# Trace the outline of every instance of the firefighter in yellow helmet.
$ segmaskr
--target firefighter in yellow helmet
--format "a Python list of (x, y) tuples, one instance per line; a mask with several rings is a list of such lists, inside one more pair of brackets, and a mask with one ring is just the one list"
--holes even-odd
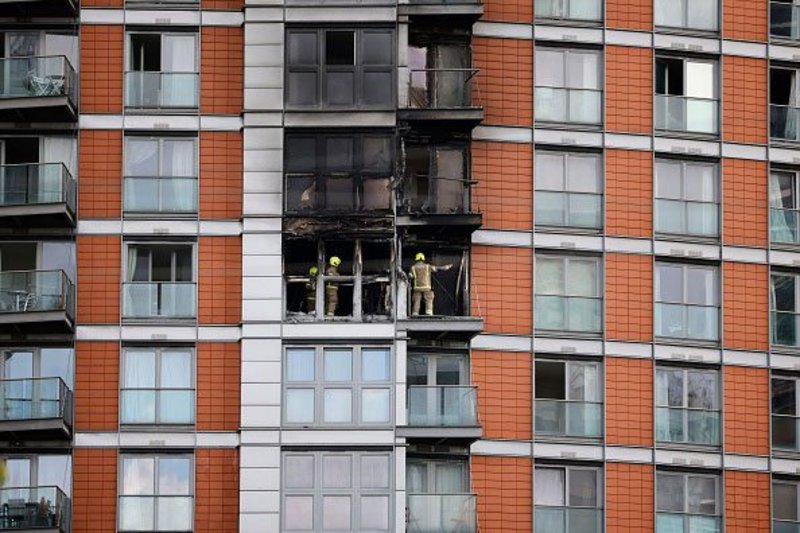
[[(333, 316), (335, 315), (338, 302), (338, 283), (331, 281), (327, 282), (325, 287), (326, 307), (326, 316)], [(327, 267), (325, 272), (326, 276), (339, 276), (338, 266), (341, 264), (341, 259), (337, 256), (332, 256), (329, 260), (329, 264)]]
[(412, 316), (419, 316), (420, 308), (423, 299), (425, 303), (425, 315), (433, 315), (434, 297), (434, 293), (432, 285), (432, 274), (438, 271), (445, 271), (450, 269), (453, 265), (435, 266), (427, 263), (424, 254), (420, 252), (415, 255), (415, 262), (410, 269), (410, 276), (413, 281), (412, 292)]
[(318, 266), (311, 266), (308, 273), (309, 277), (305, 284), (306, 294), (306, 311), (309, 315), (315, 313), (316, 307), (316, 292), (317, 284)]

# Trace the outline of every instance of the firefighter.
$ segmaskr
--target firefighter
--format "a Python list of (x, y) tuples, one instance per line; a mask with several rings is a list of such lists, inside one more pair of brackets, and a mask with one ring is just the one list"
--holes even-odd
[(415, 262), (412, 266), (410, 272), (410, 276), (413, 280), (412, 295), (412, 316), (419, 316), (422, 299), (425, 303), (425, 315), (433, 315), (434, 293), (432, 286), (432, 273), (439, 271), (448, 271), (453, 265), (435, 266), (426, 262), (425, 255), (420, 252), (415, 255)]
[(307, 313), (311, 314), (315, 313), (316, 307), (316, 295), (318, 266), (312, 266), (309, 270), (309, 279), (305, 282), (306, 296), (306, 301)]
[[(326, 285), (325, 289), (326, 303), (326, 316), (333, 316), (335, 315), (338, 302), (338, 283), (329, 281)], [(326, 276), (339, 276), (338, 267), (341, 263), (341, 259), (337, 256), (332, 256), (329, 260), (329, 264), (325, 271)]]

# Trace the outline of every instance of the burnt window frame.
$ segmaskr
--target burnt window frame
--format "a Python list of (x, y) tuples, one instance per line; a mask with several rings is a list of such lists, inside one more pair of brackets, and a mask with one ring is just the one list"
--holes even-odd
[[(447, 214), (470, 214), (475, 212), (472, 203), (472, 187), (476, 183), (472, 180), (471, 149), (471, 143), (469, 139), (450, 138), (446, 139), (424, 139), (404, 140), (402, 148), (402, 169), (398, 173), (402, 178), (402, 185), (399, 190), (397, 205), (398, 213), (409, 215)], [(461, 152), (463, 159), (461, 182), (463, 187), (461, 209), (454, 212), (440, 213), (437, 209), (429, 210), (411, 206), (411, 197), (415, 196), (409, 191), (414, 177), (410, 172), (408, 155), (410, 150), (419, 148), (428, 150), (429, 171), (428, 176), (435, 179), (429, 183), (436, 184), (435, 180), (443, 177), (430, 173), (436, 163), (434, 154), (437, 149), (447, 149)], [(429, 201), (436, 199), (436, 193), (429, 190)]]

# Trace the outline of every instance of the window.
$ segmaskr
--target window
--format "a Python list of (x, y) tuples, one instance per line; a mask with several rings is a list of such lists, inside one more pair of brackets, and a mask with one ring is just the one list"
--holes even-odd
[(715, 475), (664, 471), (658, 471), (657, 475), (656, 500), (657, 513), (656, 522), (656, 533), (689, 532), (719, 533), (721, 529), (720, 510), (719, 477)]
[(124, 301), (123, 318), (190, 318), (196, 316), (193, 249), (192, 245), (164, 244), (129, 244), (127, 248), (126, 281), (123, 285)]
[(427, 32), (422, 35), (413, 33), (409, 36), (408, 59), (409, 70), (408, 99), (406, 107), (422, 109), (448, 109), (467, 108), (472, 105), (472, 81), (478, 70), (471, 68), (471, 57), (468, 39), (461, 39), (461, 43), (453, 40), (453, 36), (449, 36), (447, 41), (441, 42)]
[(656, 109), (655, 120), (657, 130), (675, 131), (702, 134), (718, 134), (718, 109), (717, 66), (716, 61), (670, 57), (656, 57), (655, 89), (656, 93), (655, 102)]
[(772, 138), (787, 141), (800, 141), (800, 89), (798, 89), (798, 69), (779, 67), (771, 67), (770, 72), (770, 81), (769, 85), (770, 95), (770, 133)]
[(770, 305), (772, 318), (772, 341), (773, 345), (794, 346), (800, 346), (798, 322), (800, 318), (800, 275), (791, 273), (772, 273), (771, 278)]
[(123, 454), (121, 458), (121, 474), (119, 504), (119, 531), (191, 531), (193, 527), (193, 456), (170, 454), (155, 455)]
[(287, 34), (288, 73), (287, 78), (287, 105), (296, 108), (339, 108), (343, 109), (364, 108), (388, 109), (394, 107), (395, 33), (389, 29), (291, 29)]
[(376, 133), (362, 134), (287, 134), (286, 141), (286, 213), (309, 214), (334, 214), (388, 210), (392, 208), (392, 190), (390, 184), (394, 171), (394, 140), (392, 135)]
[(126, 140), (125, 150), (124, 209), (126, 213), (145, 213), (180, 214), (197, 212), (198, 177), (196, 138), (169, 137), (161, 138), (128, 136)]
[(558, 152), (538, 149), (535, 159), (536, 192), (535, 197), (536, 226), (564, 226), (597, 229), (602, 228), (602, 194), (603, 190), (602, 177), (602, 158), (600, 154), (576, 152)]
[(655, 162), (656, 178), (656, 202), (655, 225), (656, 232), (680, 235), (718, 236), (718, 188), (717, 165), (713, 163), (660, 159)]
[(70, 348), (51, 347), (53, 348), (16, 348), (0, 349), (2, 356), (2, 364), (0, 368), (0, 420), (50, 419), (61, 418), (66, 421), (68, 425), (72, 425), (72, 397), (74, 366), (74, 351)]
[(284, 403), (284, 423), (294, 425), (317, 426), (355, 425), (360, 426), (384, 426), (392, 423), (392, 364), (391, 349), (383, 347), (347, 347), (303, 348), (286, 348), (285, 354)]
[(798, 23), (800, 20), (800, 16), (798, 4), (797, 0), (774, 0), (770, 2), (770, 32), (772, 37), (794, 40), (800, 39), (800, 26)]
[[(461, 245), (450, 245), (444, 240), (434, 243), (430, 240), (419, 242), (404, 242), (402, 265), (404, 274), (403, 281), (406, 290), (407, 308), (407, 316), (413, 319), (426, 318), (433, 316), (470, 316), (470, 293), (464, 288), (469, 286), (469, 250)], [(436, 268), (429, 272), (430, 276), (425, 273), (427, 269), (421, 265), (413, 266), (417, 264), (416, 256), (420, 253), (424, 255), (424, 262)], [(426, 290), (428, 279), (430, 283), (430, 291)]]
[(719, 339), (719, 288), (717, 267), (674, 263), (656, 263), (656, 300), (655, 319), (657, 336), (679, 339), (688, 339), (704, 341), (715, 341)]
[(394, 484), (392, 480), (393, 461), (390, 452), (336, 452), (332, 451), (302, 452), (283, 452), (282, 484), (283, 512), (283, 531), (350, 531), (354, 532), (390, 531), (392, 522), (392, 500), (394, 496)]
[(704, 445), (720, 445), (720, 409), (719, 372), (715, 370), (690, 369), (667, 367), (659, 367), (656, 372), (656, 433), (658, 442), (682, 443)]
[(602, 120), (602, 61), (600, 52), (591, 50), (537, 47), (535, 53), (536, 84), (535, 91), (535, 112), (537, 121), (547, 122), (600, 124)]
[(595, 468), (575, 467), (537, 466), (535, 470), (534, 491), (534, 502), (535, 506), (534, 517), (535, 533), (565, 533), (569, 532), (598, 533), (602, 531), (602, 479), (601, 470)]
[(562, 19), (580, 21), (598, 21), (602, 20), (602, 12), (603, 4), (601, 0), (542, 0), (535, 3), (535, 14), (536, 18)]
[(120, 415), (122, 424), (159, 424), (170, 425), (191, 424), (195, 421), (194, 363), (193, 350), (186, 348), (127, 348), (123, 351), (121, 403)]
[(798, 417), (800, 417), (800, 397), (798, 393), (798, 377), (778, 375), (773, 377), (771, 381), (772, 417), (772, 444), (774, 448), (795, 451), (800, 450), (800, 444), (798, 440)]
[(476, 517), (475, 496), (469, 493), (469, 469), (467, 460), (453, 455), (448, 458), (422, 457), (408, 457), (406, 467), (407, 513), (407, 531), (412, 532), (434, 532), (477, 531)]
[(800, 219), (797, 214), (800, 210), (800, 202), (798, 198), (798, 172), (781, 170), (771, 172), (770, 177), (769, 195), (770, 205), (770, 234), (772, 242), (779, 243), (800, 244)]
[(716, 31), (718, 27), (718, 0), (655, 0), (655, 14), (656, 26), (672, 28), (707, 31)]
[[(0, 461), (5, 471), (0, 490), (0, 505), (4, 510), (4, 527), (8, 530), (35, 530), (40, 529), (60, 531), (69, 531), (71, 506), (69, 500), (71, 489), (72, 469), (71, 456), (62, 454), (33, 454), (27, 455), (16, 454), (0, 456)], [(15, 521), (10, 522), (12, 515)]]
[(405, 145), (405, 174), (400, 205), (401, 211), (412, 214), (462, 214), (470, 211), (469, 151), (465, 143), (456, 142), (447, 144), (443, 143), (409, 144)]
[(601, 366), (597, 363), (572, 361), (568, 362), (543, 359), (537, 359), (535, 363), (535, 434), (539, 436), (559, 436), (596, 438), (601, 436), (602, 430)]
[(126, 106), (133, 108), (196, 108), (198, 104), (198, 84), (197, 35), (193, 33), (129, 33), (128, 38), (128, 57), (126, 78)]
[(600, 332), (602, 327), (601, 323), (602, 313), (602, 277), (599, 259), (585, 256), (574, 256), (568, 257), (540, 254), (536, 255), (535, 297), (536, 330), (556, 330), (578, 332)]
[(468, 356), (455, 354), (413, 354), (408, 356), (407, 367), (407, 380), (408, 426), (477, 426), (477, 396), (475, 387), (470, 386)]
[[(391, 240), (375, 240), (317, 241), (298, 239), (287, 241), (284, 249), (287, 311), (287, 316), (299, 319), (324, 318), (328, 320), (346, 319), (351, 320), (387, 320), (391, 315), (393, 306), (391, 290), (392, 280), (390, 261), (392, 246)], [(337, 266), (332, 263), (336, 258), (340, 261)]]
[(799, 501), (798, 481), (793, 479), (775, 478), (772, 483), (772, 503), (773, 531), (776, 533), (792, 533), (800, 529), (800, 514), (797, 512), (800, 507)]

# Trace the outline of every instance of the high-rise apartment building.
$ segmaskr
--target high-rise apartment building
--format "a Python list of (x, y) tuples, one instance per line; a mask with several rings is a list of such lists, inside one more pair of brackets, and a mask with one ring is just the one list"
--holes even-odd
[(128, 0), (0, 0), (0, 532), (103, 533), (443, 532), (629, 533), (800, 533), (800, 2), (793, 0)]

